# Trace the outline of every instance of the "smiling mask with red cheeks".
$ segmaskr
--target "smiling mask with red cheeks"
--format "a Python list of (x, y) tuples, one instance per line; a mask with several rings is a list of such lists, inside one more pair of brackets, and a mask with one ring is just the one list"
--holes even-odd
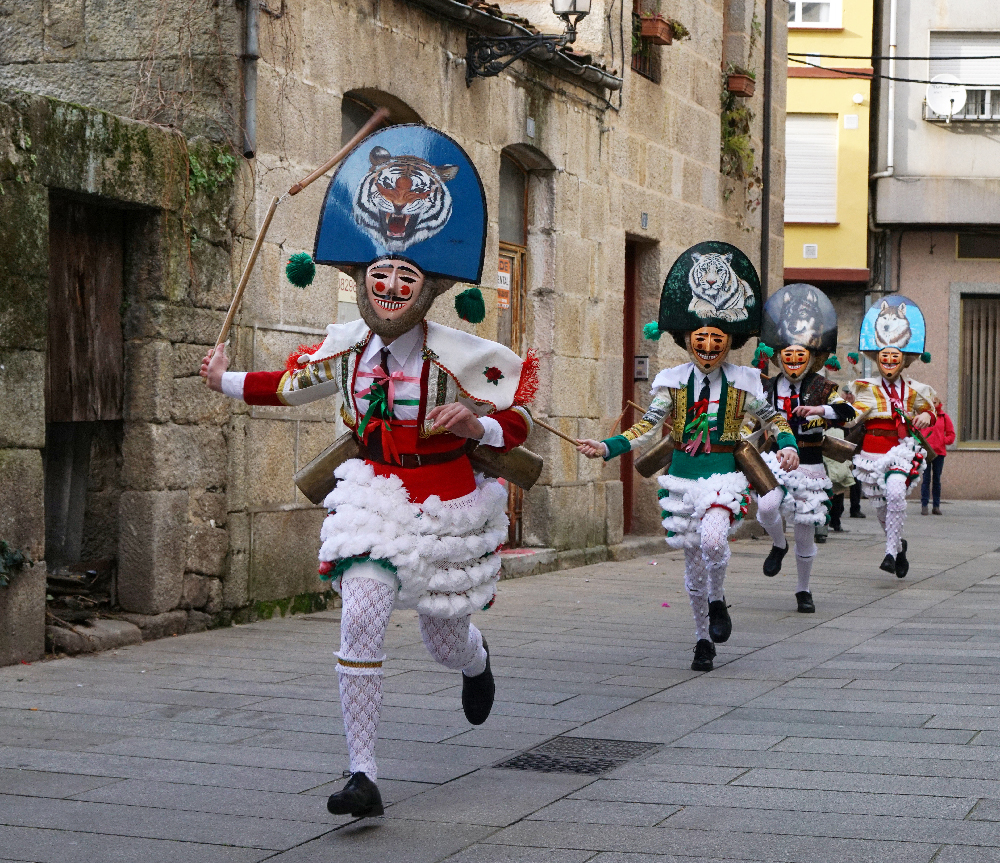
[(877, 354), (876, 363), (883, 378), (889, 382), (894, 383), (902, 373), (905, 368), (903, 354), (898, 349), (892, 348), (884, 348)]
[(781, 370), (790, 381), (798, 381), (808, 372), (811, 360), (811, 352), (803, 346), (795, 345), (782, 349), (779, 354), (779, 362)]
[(723, 363), (729, 351), (731, 344), (731, 336), (714, 327), (703, 327), (688, 334), (688, 349), (690, 357), (697, 368), (704, 374), (708, 374)]

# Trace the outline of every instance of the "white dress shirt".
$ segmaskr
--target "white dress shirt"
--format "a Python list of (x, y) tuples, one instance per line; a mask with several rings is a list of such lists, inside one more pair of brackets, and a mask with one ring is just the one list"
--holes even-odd
[[(785, 375), (781, 373), (778, 380), (776, 391), (778, 402), (775, 406), (777, 410), (784, 414), (783, 399), (791, 397), (791, 383)], [(835, 420), (837, 415), (832, 406), (824, 404), (822, 417), (827, 420)], [(802, 405), (801, 379), (796, 384), (796, 392)]]

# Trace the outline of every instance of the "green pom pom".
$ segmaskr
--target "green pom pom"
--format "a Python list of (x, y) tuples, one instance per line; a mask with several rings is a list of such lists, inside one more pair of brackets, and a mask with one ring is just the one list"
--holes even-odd
[(831, 355), (824, 364), (827, 369), (838, 371), (836, 370), (841, 370), (842, 366), (839, 360), (835, 355)]
[(314, 279), (316, 271), (316, 265), (309, 254), (304, 252), (292, 255), (286, 266), (286, 276), (292, 284), (300, 288), (304, 288), (311, 284)]
[(485, 303), (481, 292), (478, 288), (473, 287), (459, 293), (456, 297), (454, 303), (457, 314), (461, 319), (470, 323), (477, 324), (484, 320), (486, 312)]
[(653, 321), (643, 325), (643, 335), (646, 340), (658, 341), (662, 335), (657, 321)]
[(847, 358), (849, 362), (853, 365), (857, 365), (860, 360), (860, 353), (852, 351), (848, 353)]
[(766, 365), (767, 359), (771, 358), (774, 354), (774, 349), (763, 343), (759, 343), (755, 351), (753, 359), (753, 365), (763, 369)]
[(931, 357), (931, 353), (925, 350), (920, 356), (921, 361), (925, 363), (930, 363), (932, 358)]

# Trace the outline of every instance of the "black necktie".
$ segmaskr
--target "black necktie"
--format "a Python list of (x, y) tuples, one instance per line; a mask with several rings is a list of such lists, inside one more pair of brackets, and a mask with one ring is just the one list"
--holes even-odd
[(796, 430), (801, 424), (801, 419), (794, 416), (794, 412), (799, 404), (797, 389), (795, 383), (790, 383), (790, 393), (788, 419), (790, 425)]
[[(389, 362), (390, 353), (387, 347), (383, 347), (380, 352), (378, 364), (382, 369), (386, 375), (390, 375)], [(383, 410), (383, 419), (391, 419), (393, 415), (386, 404)], [(383, 382), (382, 387), (388, 391), (388, 386), (387, 382)]]
[(698, 401), (708, 401), (710, 398), (710, 385), (707, 376), (703, 378), (703, 384), (699, 396)]

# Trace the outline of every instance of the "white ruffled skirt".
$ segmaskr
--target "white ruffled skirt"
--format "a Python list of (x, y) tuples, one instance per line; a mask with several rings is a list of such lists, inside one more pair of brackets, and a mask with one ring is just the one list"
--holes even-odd
[(861, 483), (864, 494), (869, 500), (879, 500), (885, 498), (886, 487), (885, 483), (887, 474), (891, 472), (899, 472), (907, 475), (907, 495), (916, 485), (926, 465), (925, 453), (912, 437), (907, 437), (886, 453), (881, 454), (862, 451), (853, 457), (854, 476)]
[(748, 482), (743, 472), (733, 472), (696, 479), (689, 479), (663, 474), (657, 479), (660, 485), (668, 494), (659, 498), (664, 517), (662, 523), (667, 532), (666, 542), (673, 549), (701, 547), (701, 521), (710, 508), (718, 506), (727, 509), (731, 514), (730, 535), (734, 532), (738, 521), (744, 517), (749, 500)]
[(776, 455), (770, 452), (766, 452), (761, 455), (785, 492), (779, 509), (787, 522), (797, 524), (825, 524), (828, 519), (830, 499), (829, 493), (832, 488), (832, 484), (823, 465), (801, 465), (793, 471), (787, 471), (780, 467)]
[(437, 618), (455, 618), (489, 607), (495, 596), (500, 567), (499, 547), (507, 540), (507, 491), (499, 482), (476, 475), (477, 489), (461, 498), (445, 501), (434, 495), (419, 505), (412, 502), (400, 478), (376, 476), (371, 466), (356, 458), (337, 467), (338, 484), (324, 502), (329, 512), (322, 526), (319, 560), (336, 564), (350, 559), (354, 563), (334, 579), (333, 586), (339, 591), (341, 580), (356, 577), (374, 577), (399, 590), (395, 605)]

